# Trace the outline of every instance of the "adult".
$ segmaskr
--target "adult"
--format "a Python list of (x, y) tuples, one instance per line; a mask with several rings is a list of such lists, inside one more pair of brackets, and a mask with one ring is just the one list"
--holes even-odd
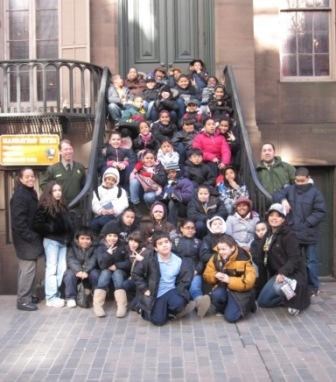
[(193, 276), (193, 266), (190, 259), (182, 259), (172, 252), (172, 243), (167, 233), (157, 231), (152, 238), (152, 243), (155, 250), (144, 257), (143, 261), (137, 263), (133, 269), (132, 274), (132, 278), (135, 282), (137, 290), (137, 295), (143, 318), (148, 320), (156, 325), (164, 325), (170, 317), (174, 317), (179, 318), (191, 312), (195, 307), (195, 302), (190, 300), (189, 290)]
[(134, 97), (143, 95), (142, 94), (142, 93), (146, 87), (146, 84), (144, 79), (142, 75), (139, 74), (136, 68), (132, 67), (133, 68), (130, 68), (126, 76), (125, 85), (129, 90), (132, 96)]
[(85, 168), (81, 163), (74, 161), (74, 149), (69, 139), (62, 139), (59, 146), (60, 151), (61, 161), (48, 167), (40, 183), (40, 186), (43, 190), (49, 181), (57, 181), (57, 183), (61, 185), (63, 197), (67, 206), (79, 193), (84, 185), (85, 179)]
[(117, 74), (112, 77), (112, 82), (109, 86), (107, 94), (108, 107), (108, 111), (111, 118), (114, 122), (119, 122), (122, 116), (122, 112), (125, 108), (127, 103), (131, 101), (132, 98), (129, 89), (124, 85), (124, 81), (122, 77), (118, 74)]
[(321, 222), (326, 214), (326, 209), (323, 195), (311, 181), (308, 169), (304, 167), (301, 167), (296, 170), (295, 177), (295, 184), (284, 189), (273, 195), (274, 202), (281, 202), (287, 213), (286, 219), (288, 224), (293, 230), (299, 242), (301, 249), (306, 257), (308, 274), (308, 280), (312, 295), (318, 295), (320, 285), (318, 275), (318, 259), (317, 246), (319, 239), (319, 227)]
[(35, 180), (35, 175), (33, 170), (29, 168), (24, 168), (19, 171), (18, 182), (10, 202), (11, 223), (13, 242), (18, 260), (18, 273), (17, 296), (17, 310), (33, 311), (37, 310), (37, 306), (32, 301), (32, 291), (34, 286), (34, 282), (36, 274), (36, 266), (38, 257), (43, 254), (43, 249), (42, 240), (38, 233), (33, 230), (33, 219), (37, 209), (38, 201), (37, 194), (34, 188)]
[(272, 194), (277, 191), (286, 186), (294, 183), (295, 175), (295, 168), (289, 164), (281, 160), (281, 157), (275, 155), (275, 146), (271, 143), (266, 143), (262, 145), (261, 154), (261, 160), (259, 164), (256, 169), (259, 179), (262, 184), (267, 191)]
[[(310, 299), (308, 286), (305, 260), (301, 253), (295, 233), (285, 224), (285, 217), (286, 213), (284, 207), (278, 203), (270, 205), (267, 215), (267, 221), (270, 227), (269, 232), (265, 235), (262, 254), (264, 259), (264, 263), (268, 273), (269, 279), (263, 287), (259, 294), (258, 301), (259, 307), (272, 307), (284, 305), (288, 308), (288, 313), (293, 316), (299, 315), (300, 311), (308, 307), (310, 303)], [(294, 295), (285, 295), (282, 288), (294, 290)], [(288, 282), (295, 283), (290, 288)]]

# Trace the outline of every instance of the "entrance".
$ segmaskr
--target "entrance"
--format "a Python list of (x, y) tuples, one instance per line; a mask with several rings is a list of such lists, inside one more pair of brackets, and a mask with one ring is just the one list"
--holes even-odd
[(158, 66), (168, 70), (175, 66), (180, 68), (183, 72), (187, 72), (190, 61), (195, 58), (201, 58), (205, 63), (209, 73), (213, 72), (213, 51), (212, 44), (213, 40), (212, 25), (213, 0), (119, 0), (119, 9), (120, 19), (119, 26), (119, 43), (120, 71), (124, 76), (130, 67), (135, 66), (139, 71), (148, 73)]

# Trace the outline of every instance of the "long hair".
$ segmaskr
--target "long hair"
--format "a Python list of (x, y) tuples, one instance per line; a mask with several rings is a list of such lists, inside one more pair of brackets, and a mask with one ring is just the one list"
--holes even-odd
[(46, 209), (47, 213), (54, 217), (58, 214), (67, 211), (67, 207), (64, 200), (63, 193), (60, 200), (56, 200), (52, 194), (54, 185), (59, 185), (61, 188), (61, 185), (55, 181), (52, 181), (47, 184), (40, 197), (39, 204), (41, 206)]

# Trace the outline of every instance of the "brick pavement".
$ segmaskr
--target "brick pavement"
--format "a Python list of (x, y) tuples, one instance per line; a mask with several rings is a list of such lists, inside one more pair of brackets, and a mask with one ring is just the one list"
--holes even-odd
[(298, 317), (289, 317), (283, 308), (269, 310), (261, 309), (248, 319), (237, 324), (228, 324), (220, 317), (213, 316), (200, 320), (193, 315), (183, 320), (170, 323), (163, 327), (154, 327), (132, 312), (124, 319), (114, 318), (115, 309), (113, 303), (109, 302), (107, 308), (108, 316), (104, 319), (96, 319), (90, 310), (61, 308), (63, 309), (48, 308), (42, 303), (38, 312), (27, 313), (15, 310), (15, 296), (0, 296), (1, 309), (0, 316), (0, 382), (57, 381), (127, 381), (131, 382), (152, 381), (188, 381), (192, 382), (233, 381), (334, 381), (336, 377), (336, 283), (323, 283), (321, 296), (315, 298), (310, 308)]

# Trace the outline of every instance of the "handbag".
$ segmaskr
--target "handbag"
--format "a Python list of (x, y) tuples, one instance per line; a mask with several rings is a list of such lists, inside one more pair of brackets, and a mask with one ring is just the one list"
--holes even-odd
[(135, 173), (135, 178), (139, 181), (142, 187), (145, 192), (155, 192), (157, 191), (162, 187), (156, 183), (152, 178), (148, 177), (142, 175), (137, 173), (136, 175)]
[(82, 280), (77, 286), (77, 293), (76, 302), (79, 307), (85, 308), (89, 308), (91, 307), (92, 297), (91, 290), (86, 288), (85, 289), (84, 283)]

